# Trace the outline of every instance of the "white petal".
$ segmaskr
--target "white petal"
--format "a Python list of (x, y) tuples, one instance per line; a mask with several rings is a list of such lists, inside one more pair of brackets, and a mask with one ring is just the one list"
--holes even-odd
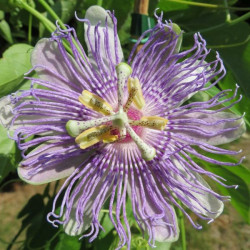
[[(153, 223), (153, 225), (151, 225), (154, 236), (155, 236), (155, 240), (161, 242), (173, 242), (179, 239), (179, 230), (177, 218), (174, 208), (169, 204), (168, 207), (167, 207), (162, 204), (162, 205), (165, 209), (163, 218), (157, 218)], [(159, 213), (159, 208), (156, 207), (150, 197), (150, 195), (146, 194), (146, 200), (141, 200), (143, 199), (140, 194), (139, 188), (140, 190), (140, 188), (138, 183), (135, 184), (135, 190), (131, 190), (131, 182), (128, 186), (128, 194), (131, 200), (133, 199), (132, 192), (136, 192), (135, 193), (137, 199), (138, 205), (135, 212), (140, 220), (143, 222), (143, 219), (138, 212), (138, 211), (142, 209), (142, 204), (144, 204), (144, 212), (148, 215), (146, 216), (151, 216), (153, 217)], [(146, 224), (142, 223), (142, 226), (145, 231), (147, 231)]]
[[(31, 55), (31, 62), (33, 67), (38, 66), (43, 66), (35, 69), (38, 74), (40, 79), (46, 80), (50, 82), (55, 84), (55, 86), (61, 87), (68, 89), (73, 89), (68, 83), (61, 79), (57, 75), (61, 76), (67, 81), (69, 81), (78, 86), (81, 87), (81, 84), (74, 73), (70, 69), (66, 62), (64, 57), (60, 51), (57, 42), (47, 38), (42, 38), (44, 39), (39, 40), (34, 49)], [(67, 55), (69, 60), (77, 74), (83, 77), (80, 70), (75, 61), (68, 53)], [(74, 87), (73, 90), (77, 90)], [(55, 73), (50, 72), (56, 72)], [(60, 90), (60, 88), (57, 89)]]
[(0, 118), (0, 122), (4, 127), (9, 128), (13, 117), (12, 109), (13, 111), (14, 106), (11, 102), (10, 100), (10, 96), (5, 96), (0, 99), (0, 114), (1, 114)]
[[(175, 117), (178, 119), (182, 119), (183, 122), (186, 119), (198, 119), (202, 122), (212, 123), (216, 123), (217, 121), (231, 119), (231, 120), (236, 119), (235, 121), (228, 121), (222, 122), (216, 125), (195, 124), (192, 126), (197, 126), (197, 128), (202, 130), (208, 133), (215, 133), (213, 134), (220, 133), (217, 135), (211, 136), (199, 133), (199, 131), (197, 130), (197, 132), (193, 131), (175, 130), (175, 133), (183, 135), (195, 141), (207, 143), (211, 145), (217, 145), (229, 143), (241, 137), (241, 136), (246, 130), (246, 126), (244, 122), (243, 118), (237, 119), (239, 116), (229, 112), (221, 112), (212, 114), (208, 114), (196, 112), (192, 112), (183, 116)], [(222, 132), (223, 129), (230, 129), (228, 131)], [(187, 125), (192, 125), (192, 123), (187, 123)]]
[[(200, 205), (192, 198), (186, 195), (185, 198), (192, 204), (191, 208), (190, 205), (186, 204), (189, 208), (195, 212), (202, 214), (210, 218), (215, 218), (219, 216), (222, 212), (224, 208), (224, 203), (220, 200), (210, 193), (202, 190), (196, 187), (194, 187), (190, 184), (186, 182), (186, 180), (181, 177), (182, 176), (176, 174), (175, 179), (180, 182), (184, 184), (191, 188), (195, 190), (195, 191), (190, 190), (188, 189), (189, 192), (199, 201), (201, 205)], [(210, 187), (204, 179), (197, 173), (193, 171), (189, 170), (192, 175), (194, 175), (194, 178), (187, 174), (182, 165), (175, 158), (171, 158), (178, 170), (184, 175), (184, 177), (192, 183), (192, 182), (197, 185), (197, 180), (201, 187), (205, 187), (206, 188), (211, 189)], [(205, 207), (206, 209), (202, 208)]]
[[(90, 197), (89, 197), (84, 209), (84, 211), (82, 211), (83, 215), (83, 222), (79, 226), (77, 221), (76, 220), (76, 209), (81, 198), (81, 196), (82, 196), (86, 194), (85, 189), (86, 189), (90, 188), (84, 184), (82, 188), (75, 197), (73, 206), (71, 211), (70, 212), (70, 217), (69, 221), (65, 224), (63, 225), (65, 232), (69, 235), (73, 236), (80, 235), (86, 231), (90, 226), (93, 218), (93, 212), (92, 210), (98, 196), (102, 190), (103, 188), (103, 182), (106, 175), (99, 181), (99, 183)], [(112, 188), (109, 188), (109, 190), (103, 194), (101, 194), (105, 196), (102, 206), (103, 205), (110, 195), (111, 193)], [(96, 203), (95, 207), (100, 204)], [(112, 183), (110, 186), (112, 187)], [(79, 182), (77, 183), (80, 183), (80, 179)], [(76, 187), (74, 188), (77, 188), (77, 184)]]
[[(178, 84), (189, 83), (195, 87), (198, 87), (192, 83), (197, 79), (197, 76), (203, 72), (204, 72), (207, 78), (208, 77), (210, 76), (207, 74), (206, 73), (210, 68), (204, 65), (208, 64), (204, 61), (202, 64), (198, 59), (194, 64), (189, 67), (194, 67), (198, 66), (195, 70), (191, 71), (190, 70), (188, 66), (182, 63), (180, 65), (180, 69), (184, 69), (172, 79), (174, 80), (172, 81), (177, 81), (175, 80), (182, 77), (186, 74), (190, 75), (188, 76), (186, 76), (186, 78), (178, 82)], [(176, 107), (178, 107), (191, 98), (191, 97), (197, 93), (197, 91), (194, 91), (184, 98)], [(170, 94), (173, 94), (179, 91), (179, 88), (177, 88)], [(183, 88), (183, 86), (180, 86), (180, 88)], [(184, 68), (187, 67), (187, 69)]]
[[(123, 58), (123, 54), (122, 50), (118, 36), (115, 36), (114, 33), (115, 24), (114, 24), (112, 19), (106, 11), (106, 10), (98, 6), (91, 6), (86, 12), (85, 19), (89, 20), (91, 25), (88, 32), (88, 27), (87, 23), (84, 24), (85, 34), (85, 40), (87, 45), (89, 57), (92, 63), (96, 66), (94, 55), (93, 57), (93, 51), (98, 54), (102, 59), (107, 68), (109, 64), (109, 60), (107, 57), (107, 52), (108, 54), (107, 48), (105, 45), (106, 40), (108, 37), (108, 45), (111, 56), (112, 64), (115, 65), (119, 64)], [(100, 44), (99, 51), (95, 51), (96, 42), (95, 33), (95, 27), (100, 21), (100, 24), (98, 29), (100, 38)], [(104, 33), (106, 28), (106, 18), (107, 20), (107, 26), (108, 30), (107, 31), (108, 33), (107, 37)], [(117, 62), (116, 55), (119, 58)], [(116, 48), (117, 50), (117, 55), (116, 54)], [(91, 50), (91, 46), (93, 50)]]
[[(83, 154), (75, 156), (66, 160), (60, 161), (52, 165), (46, 166), (41, 166), (42, 170), (34, 175), (29, 174), (33, 168), (28, 168), (32, 161), (33, 161), (44, 155), (53, 153), (55, 151), (63, 149), (66, 145), (54, 146), (49, 143), (44, 143), (32, 151), (27, 155), (28, 159), (22, 161), (18, 169), (18, 174), (20, 178), (26, 182), (34, 185), (38, 185), (51, 182), (57, 180), (70, 176), (73, 172), (84, 160), (87, 156), (87, 154)], [(64, 151), (67, 153), (67, 150)]]
[(68, 222), (65, 224), (63, 226), (65, 233), (71, 236), (81, 235), (84, 232), (89, 228), (92, 220), (92, 211), (91, 209), (93, 205), (94, 199), (89, 202), (85, 209), (83, 220), (84, 224), (83, 222), (78, 228), (78, 224), (76, 220), (76, 209), (79, 197), (83, 194), (78, 194), (80, 195), (77, 195), (76, 199), (70, 214), (70, 218)]
[[(168, 206), (172, 208), (167, 210), (166, 211), (166, 215), (162, 221), (170, 224), (176, 225), (177, 232), (174, 234), (170, 233), (169, 229), (167, 226), (159, 225), (159, 224), (153, 227), (154, 235), (155, 233), (155, 240), (159, 242), (174, 242), (178, 240), (179, 236), (179, 230), (177, 218), (175, 211), (175, 210), (172, 206)], [(174, 222), (172, 216), (170, 215), (174, 214)], [(160, 223), (161, 221), (157, 221)]]

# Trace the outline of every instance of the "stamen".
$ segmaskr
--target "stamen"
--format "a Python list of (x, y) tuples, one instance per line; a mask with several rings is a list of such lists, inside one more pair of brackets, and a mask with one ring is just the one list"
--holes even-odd
[(127, 81), (128, 77), (130, 76), (132, 72), (132, 68), (127, 64), (122, 62), (123, 63), (118, 64), (116, 67), (117, 76), (118, 80), (118, 107), (121, 108), (123, 103), (123, 92), (124, 86)]
[(130, 125), (135, 126), (140, 126), (147, 127), (151, 129), (160, 130), (164, 130), (165, 127), (168, 121), (168, 120), (161, 117), (153, 116), (151, 117), (142, 117), (141, 120), (130, 120), (129, 123)]
[(128, 112), (129, 108), (131, 105), (138, 91), (138, 89), (136, 88), (131, 88), (129, 92), (129, 96), (127, 101), (123, 109), (125, 111), (123, 112)]
[(105, 115), (109, 115), (114, 114), (113, 110), (110, 104), (98, 96), (86, 90), (85, 89), (80, 97), (79, 95), (79, 101), (88, 108), (103, 114)]
[(146, 144), (135, 132), (129, 125), (130, 124), (125, 124), (126, 128), (131, 137), (134, 141), (139, 149), (141, 153), (142, 157), (145, 161), (149, 161), (153, 159), (154, 158), (156, 154), (156, 150), (152, 147)]
[(102, 140), (103, 143), (111, 143), (119, 140), (117, 135), (107, 134), (108, 135), (103, 135)]
[(112, 116), (105, 116), (107, 117), (102, 117), (102, 118), (85, 121), (69, 120), (66, 124), (66, 129), (69, 135), (73, 137), (75, 137), (77, 136), (85, 130), (89, 128), (98, 126), (106, 122), (108, 122), (114, 119), (116, 117)]
[(79, 145), (81, 149), (85, 149), (101, 141), (101, 140), (105, 143), (111, 142), (118, 139), (118, 136), (110, 134), (110, 130), (114, 127), (106, 125), (102, 125), (97, 127), (96, 127), (86, 130), (83, 132), (78, 136), (77, 136), (75, 140), (78, 145), (79, 143)]
[[(144, 107), (145, 103), (140, 84), (138, 78), (127, 78), (131, 75), (132, 71), (131, 67), (125, 63), (121, 63), (116, 66), (118, 81), (118, 112), (115, 113), (110, 105), (100, 97), (86, 90), (83, 91), (81, 96), (79, 96), (79, 101), (88, 108), (108, 116), (93, 120), (83, 121), (69, 120), (66, 125), (66, 129), (70, 136), (75, 137), (75, 142), (79, 145), (81, 149), (85, 149), (101, 141), (104, 143), (108, 143), (122, 141), (126, 136), (128, 132), (136, 144), (140, 151), (143, 159), (146, 161), (152, 160), (156, 154), (156, 150), (151, 146), (146, 144), (136, 133), (130, 126), (130, 125), (146, 127), (159, 130), (163, 130), (169, 120), (159, 117), (142, 117), (140, 121), (128, 120), (127, 112), (128, 112), (132, 102), (133, 102), (138, 109), (142, 109)], [(123, 93), (124, 85), (128, 79), (128, 85), (129, 97), (123, 109)], [(119, 137), (110, 133), (112, 129), (119, 129)], [(100, 125), (108, 121), (112, 121), (112, 125)]]
[(129, 78), (128, 81), (128, 88), (129, 94), (132, 90), (133, 89), (137, 89), (136, 95), (134, 96), (133, 101), (135, 105), (138, 109), (142, 109), (145, 105), (145, 99), (144, 99), (140, 83), (137, 77), (133, 78)]

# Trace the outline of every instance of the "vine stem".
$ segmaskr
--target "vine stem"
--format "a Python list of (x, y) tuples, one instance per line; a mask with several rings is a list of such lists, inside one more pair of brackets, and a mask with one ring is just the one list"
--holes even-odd
[(40, 4), (44, 7), (53, 18), (58, 21), (59, 25), (64, 29), (68, 29), (66, 27), (60, 18), (54, 11), (47, 3), (46, 1), (42, 0), (38, 0)]
[(97, 0), (97, 4), (98, 6), (102, 6), (103, 0)]
[[(40, 3), (52, 17), (56, 21), (58, 21), (58, 25), (59, 24), (61, 28), (66, 30), (67, 28), (64, 24), (62, 20), (60, 18), (55, 12), (46, 2), (47, 1), (42, 0), (38, 0)], [(72, 39), (72, 40), (78, 51), (84, 59), (84, 57), (82, 53), (81, 49), (80, 49), (78, 44), (74, 38), (73, 36)], [(70, 47), (65, 44), (64, 43), (65, 48), (72, 54), (71, 51)]]
[[(101, 212), (105, 213), (109, 213), (110, 211), (107, 209), (101, 209)], [(114, 211), (112, 211), (112, 214), (116, 215), (116, 212)]]
[[(229, 20), (224, 23), (219, 24), (205, 29), (200, 30), (199, 32), (204, 33), (204, 32), (208, 32), (215, 29), (224, 27), (229, 26), (231, 26), (243, 21), (244, 21), (250, 18), (250, 12), (247, 13), (233, 20)], [(191, 35), (197, 32), (195, 31), (191, 31), (193, 32), (188, 32), (184, 34), (186, 35)]]
[(222, 48), (228, 48), (237, 47), (245, 44), (250, 41), (250, 34), (244, 41), (232, 44), (218, 45), (210, 45), (212, 46), (208, 45), (207, 48), (217, 49), (220, 48), (224, 49)]
[[(17, 0), (17, 6), (20, 7), (24, 9), (37, 18), (45, 27), (51, 33), (55, 31), (57, 27), (49, 20), (39, 12), (35, 9), (29, 5), (24, 1), (23, 0), (19, 0), (18, 2)], [(50, 6), (43, 0), (39, 0), (39, 1), (52, 17), (56, 20), (57, 20), (60, 25), (63, 29), (66, 29), (66, 27), (63, 23), (62, 21)], [(64, 46), (68, 52), (72, 55), (72, 51), (69, 45), (64, 41), (63, 42)], [(83, 56), (82, 52), (74, 38), (72, 40), (80, 54)]]
[[(48, 31), (52, 33), (53, 32), (56, 30), (56, 26), (49, 20), (39, 12), (24, 1), (22, 0), (21, 0), (16, 3), (18, 3), (17, 5), (22, 8), (29, 12), (29, 13), (37, 18), (45, 27)], [(68, 52), (71, 53), (71, 50), (69, 46), (64, 42), (63, 43)]]
[(181, 236), (182, 246), (182, 250), (186, 250), (187, 249), (186, 246), (186, 236), (185, 229), (184, 216), (182, 212), (178, 207), (177, 210), (179, 221)]
[(2, 186), (0, 188), (0, 193), (3, 189), (3, 188), (9, 184), (17, 182), (22, 182), (22, 180), (18, 179), (13, 179), (11, 180), (10, 180), (2, 184)]
[(191, 5), (200, 7), (213, 8), (228, 9), (242, 11), (249, 11), (250, 9), (250, 8), (238, 7), (225, 6), (221, 5), (211, 4), (198, 2), (194, 2), (182, 0), (164, 0), (170, 2), (174, 2), (178, 3), (183, 4)]
[(29, 5), (24, 1), (19, 1), (18, 3), (27, 11), (41, 21), (49, 32), (54, 32), (56, 30), (56, 26), (44, 16), (39, 12)]
[(236, 24), (242, 21), (244, 21), (250, 18), (250, 12), (247, 13), (233, 20), (228, 21), (229, 24), (232, 25)]
[(230, 22), (231, 21), (231, 17), (230, 12), (228, 6), (228, 0), (224, 0), (225, 11), (226, 15), (226, 22)]
[(28, 25), (28, 43), (31, 44), (32, 40), (32, 16), (33, 18), (32, 14), (29, 14)]

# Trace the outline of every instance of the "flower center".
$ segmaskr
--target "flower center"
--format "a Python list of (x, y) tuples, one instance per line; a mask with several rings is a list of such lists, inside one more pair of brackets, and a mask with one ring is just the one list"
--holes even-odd
[[(131, 123), (132, 121), (139, 120), (142, 118), (142, 113), (138, 110), (132, 107), (131, 106), (127, 112), (127, 116)], [(141, 126), (131, 126), (135, 132), (138, 136), (141, 136), (143, 129)], [(120, 139), (119, 142), (121, 143), (125, 143), (133, 141), (133, 140), (130, 135), (130, 134), (127, 133), (124, 139)], [(119, 135), (119, 130), (115, 130), (110, 133), (114, 135)]]
[[(147, 161), (151, 160), (155, 157), (156, 153), (155, 149), (151, 146), (145, 143), (141, 138), (143, 127), (146, 127), (151, 129), (164, 130), (167, 123), (167, 120), (163, 118), (154, 116), (152, 117), (143, 117), (142, 112), (138, 111), (143, 108), (145, 104), (145, 102), (138, 78), (131, 78), (132, 69), (127, 63), (121, 63), (116, 66), (118, 89), (118, 111), (114, 112), (111, 105), (98, 96), (86, 90), (84, 90), (78, 100), (85, 106), (90, 109), (98, 112), (104, 116), (100, 118), (92, 120), (84, 121), (69, 120), (66, 125), (66, 129), (69, 135), (76, 138), (75, 140), (82, 150), (102, 141), (104, 143), (112, 143), (134, 141), (141, 153), (143, 159)], [(127, 82), (128, 89), (128, 98), (124, 106), (124, 87)], [(137, 109), (131, 107), (132, 103)]]

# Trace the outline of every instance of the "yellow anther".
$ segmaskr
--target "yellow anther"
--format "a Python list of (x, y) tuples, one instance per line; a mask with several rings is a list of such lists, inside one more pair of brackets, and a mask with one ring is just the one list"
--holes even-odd
[(165, 127), (168, 121), (168, 120), (161, 117), (153, 116), (151, 117), (142, 117), (141, 120), (131, 120), (129, 123), (130, 125), (135, 126), (141, 126), (146, 127), (157, 130), (164, 130)]
[(114, 142), (118, 140), (118, 135), (107, 134), (102, 137), (102, 142), (105, 143), (110, 143)]
[(129, 78), (128, 81), (128, 87), (129, 95), (131, 91), (134, 91), (134, 89), (137, 89), (137, 91), (134, 97), (133, 96), (133, 101), (135, 105), (138, 109), (142, 109), (145, 105), (145, 101), (143, 96), (141, 86), (139, 81), (137, 77), (135, 78)]
[(101, 141), (102, 141), (105, 143), (113, 142), (114, 140), (118, 138), (118, 136), (112, 135), (110, 135), (110, 131), (112, 127), (110, 126), (105, 125), (101, 125), (101, 126), (91, 128), (83, 132), (78, 136), (77, 136), (75, 140), (78, 145), (79, 143), (79, 145), (81, 149), (85, 149)]
[(111, 105), (104, 100), (98, 96), (86, 90), (85, 89), (80, 97), (79, 95), (79, 101), (88, 108), (103, 114), (106, 115), (111, 115), (113, 112)]
[(138, 89), (136, 88), (131, 88), (129, 92), (129, 96), (127, 101), (123, 108), (124, 112), (126, 112), (130, 109), (129, 108), (131, 105), (138, 91)]

